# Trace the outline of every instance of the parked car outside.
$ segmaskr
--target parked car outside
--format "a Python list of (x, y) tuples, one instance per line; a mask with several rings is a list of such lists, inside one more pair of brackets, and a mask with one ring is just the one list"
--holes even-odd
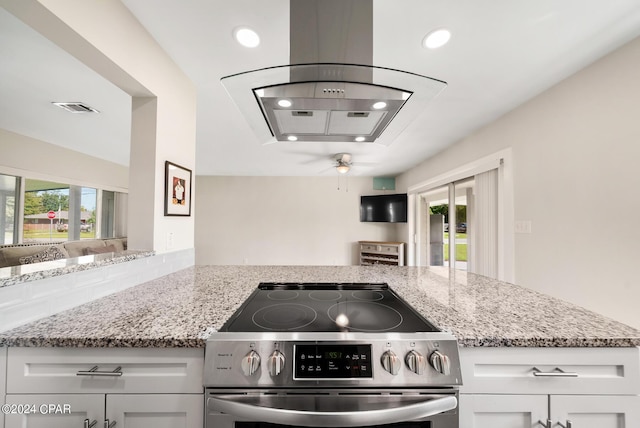
[(68, 231), (68, 224), (60, 223), (58, 224), (57, 225), (56, 230), (59, 232), (64, 232)]
[(456, 233), (466, 233), (467, 231), (467, 224), (465, 223), (458, 223), (456, 226)]

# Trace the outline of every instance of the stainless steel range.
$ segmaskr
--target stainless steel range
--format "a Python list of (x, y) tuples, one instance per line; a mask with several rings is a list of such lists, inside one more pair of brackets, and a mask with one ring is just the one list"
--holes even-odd
[(211, 335), (206, 346), (205, 369), (206, 428), (272, 428), (276, 426), (305, 426), (360, 427), (377, 425), (429, 428), (458, 428), (458, 386), (462, 384), (457, 343), (454, 337), (438, 329), (418, 313), (385, 284), (262, 283), (219, 331)]

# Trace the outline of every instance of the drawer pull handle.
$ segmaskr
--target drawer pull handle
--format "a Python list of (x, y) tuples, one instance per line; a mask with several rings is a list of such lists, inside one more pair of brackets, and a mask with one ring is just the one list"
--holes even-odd
[(552, 428), (552, 422), (549, 418), (546, 422), (544, 422), (540, 420), (538, 421), (538, 425), (541, 425), (546, 428)]
[(579, 377), (578, 373), (574, 372), (566, 372), (561, 369), (557, 367), (552, 370), (553, 371), (548, 372), (544, 372), (533, 366), (533, 375), (537, 377)]
[(90, 422), (89, 419), (85, 419), (84, 422), (84, 428), (93, 428), (97, 424), (97, 420), (94, 420)]
[(565, 425), (560, 422), (557, 422), (557, 426), (558, 425), (563, 428), (572, 428), (572, 422), (569, 420), (567, 420)]
[(90, 370), (86, 371), (79, 371), (75, 374), (78, 376), (97, 376), (114, 377), (123, 376), (120, 365), (112, 371), (99, 371), (97, 366), (93, 366)]
[(109, 419), (106, 419), (104, 422), (104, 428), (112, 428), (116, 426), (116, 422), (115, 420), (110, 422)]

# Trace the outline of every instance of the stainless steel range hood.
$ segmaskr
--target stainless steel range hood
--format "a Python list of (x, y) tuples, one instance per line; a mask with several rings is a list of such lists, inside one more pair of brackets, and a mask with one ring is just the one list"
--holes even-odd
[(290, 0), (290, 64), (245, 72), (225, 77), (220, 80), (262, 143), (293, 141), (342, 142), (391, 144), (397, 135), (423, 110), (425, 105), (446, 86), (445, 82), (416, 74), (373, 65), (373, 0)]

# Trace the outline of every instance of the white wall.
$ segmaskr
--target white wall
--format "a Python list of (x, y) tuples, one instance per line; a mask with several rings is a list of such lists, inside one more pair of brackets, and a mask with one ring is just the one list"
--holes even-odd
[(0, 130), (0, 173), (5, 174), (85, 186), (120, 192), (126, 192), (128, 187), (129, 169), (124, 166), (120, 165), (47, 143), (2, 129)]
[(341, 189), (337, 190), (339, 177), (237, 177), (197, 176), (196, 228), (196, 264), (309, 265), (345, 265), (358, 264), (357, 240), (395, 240), (396, 225), (380, 223), (360, 223), (359, 218), (360, 195), (382, 193), (372, 190), (372, 178), (348, 177), (348, 192), (344, 189), (345, 179), (341, 178)]
[[(130, 162), (128, 236), (130, 246), (163, 252), (188, 249), (194, 246), (194, 217), (164, 217), (164, 164), (169, 160), (191, 170), (195, 170), (195, 138), (196, 96), (193, 84), (123, 4), (118, 1), (89, 0), (80, 2), (73, 0), (0, 0), (3, 7), (132, 97), (132, 134)], [(173, 240), (166, 239), (171, 233)]]
[(399, 177), (397, 185), (408, 187), (502, 149), (512, 147), (513, 156), (515, 220), (528, 220), (532, 222), (532, 234), (515, 234), (515, 273), (516, 283), (569, 301), (640, 328), (640, 291), (637, 266), (640, 253), (640, 197), (638, 171), (640, 151), (640, 39), (636, 39), (436, 156)]

